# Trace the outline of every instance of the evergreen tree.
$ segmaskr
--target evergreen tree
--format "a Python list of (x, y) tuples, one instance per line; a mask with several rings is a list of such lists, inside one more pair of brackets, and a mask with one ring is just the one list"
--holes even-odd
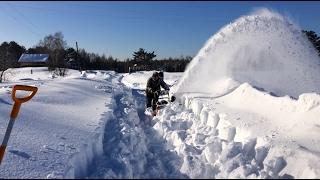
[(143, 48), (139, 48), (139, 50), (135, 52), (134, 52), (133, 56), (133, 60), (137, 62), (137, 63), (141, 63), (148, 62), (152, 60), (154, 60), (152, 59), (156, 57), (155, 53), (154, 55), (154, 51), (151, 53), (150, 53), (146, 51)]
[(0, 82), (2, 82), (5, 74), (5, 71), (10, 68), (17, 67), (18, 67), (18, 61), (21, 55), (26, 51), (24, 47), (20, 45), (13, 41), (9, 42), (11, 43), (3, 42), (0, 46)]

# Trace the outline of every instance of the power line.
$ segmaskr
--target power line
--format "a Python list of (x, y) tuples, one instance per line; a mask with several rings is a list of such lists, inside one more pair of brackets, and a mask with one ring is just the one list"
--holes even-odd
[[(107, 11), (103, 9), (91, 9), (90, 8), (90, 7), (94, 8), (95, 6), (87, 4), (87, 5), (82, 6), (79, 4), (67, 4), (63, 7), (68, 7), (68, 9), (63, 9), (61, 8), (57, 9), (45, 7), (34, 6), (18, 4), (12, 4), (12, 6), (14, 6), (17, 8), (34, 9), (32, 10), (45, 11), (47, 15), (51, 10), (51, 13), (64, 13), (72, 15), (72, 14), (83, 15), (87, 16), (87, 15), (91, 16), (104, 17), (111, 18), (115, 18), (119, 19), (122, 18), (128, 20), (128, 19), (132, 19), (139, 20), (139, 18), (134, 16), (139, 16), (140, 18), (139, 11), (135, 12), (135, 15), (127, 15), (127, 13), (125, 17), (123, 17), (123, 13), (118, 12), (118, 14), (113, 14), (109, 12), (111, 11)], [(90, 9), (91, 11), (83, 11), (76, 8), (80, 8), (79, 7)], [(76, 5), (74, 8), (67, 5)], [(96, 6), (96, 8), (97, 8), (100, 6)]]
[(27, 22), (32, 26), (39, 32), (36, 33), (41, 34), (45, 34), (41, 32), (40, 33), (40, 28), (34, 24), (31, 20), (21, 13), (19, 12), (17, 8), (13, 7), (11, 3), (7, 2), (8, 5), (12, 7), (12, 9), (14, 9), (17, 13), (18, 14), (26, 20), (26, 21), (23, 22)]
[[(100, 13), (96, 14), (92, 14), (92, 12), (85, 11), (81, 11), (74, 9), (76, 8), (62, 9), (56, 9), (44, 7), (29, 6), (18, 4), (13, 4), (13, 6), (22, 8), (26, 8), (31, 9), (45, 11), (47, 13), (49, 11), (61, 13), (66, 13), (70, 14), (74, 13), (86, 15), (105, 15), (107, 14)], [(97, 13), (97, 11), (94, 12)]]
[(34, 34), (34, 35), (38, 37), (39, 36), (43, 36), (37, 32), (33, 31), (29, 26), (25, 26), (24, 24), (20, 22), (20, 20), (15, 17), (11, 15), (11, 11), (10, 13), (6, 8), (2, 7), (3, 10), (7, 12), (8, 13), (3, 13), (5, 14), (9, 17), (13, 19), (13, 20), (17, 22), (17, 25), (18, 23), (21, 27), (21, 25), (28, 28), (25, 29), (29, 29), (30, 32)]

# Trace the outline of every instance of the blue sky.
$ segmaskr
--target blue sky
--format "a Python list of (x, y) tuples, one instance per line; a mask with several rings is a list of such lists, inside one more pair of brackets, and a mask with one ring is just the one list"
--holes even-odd
[(58, 31), (62, 32), (69, 46), (75, 47), (75, 42), (78, 42), (79, 48), (83, 48), (90, 52), (108, 55), (122, 59), (131, 58), (133, 52), (140, 48), (144, 48), (148, 51), (155, 51), (157, 58), (170, 57), (176, 57), (189, 55), (194, 56), (211, 36), (217, 32), (220, 28), (241, 16), (250, 13), (254, 8), (265, 7), (275, 10), (284, 15), (288, 16), (298, 23), (302, 29), (315, 31), (320, 36), (320, 2), (291, 1), (273, 2), (254, 2), (250, 1), (246, 2), (236, 1), (232, 2), (228, 1), (223, 2), (207, 1), (178, 1), (174, 2), (166, 1), (138, 1), (134, 2), (100, 1), (95, 2), (89, 1), (64, 1), (56, 2), (52, 1), (24, 2), (9, 2), (0, 2), (0, 42), (13, 40), (28, 48), (32, 47), (47, 35)]

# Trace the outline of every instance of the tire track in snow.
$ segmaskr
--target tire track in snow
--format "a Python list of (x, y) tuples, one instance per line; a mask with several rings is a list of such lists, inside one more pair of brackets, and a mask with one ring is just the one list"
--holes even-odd
[(113, 92), (114, 99), (113, 106), (113, 117), (106, 120), (105, 132), (103, 144), (104, 150), (104, 156), (97, 158), (99, 160), (94, 163), (88, 173), (90, 178), (189, 178), (185, 175), (181, 174), (179, 170), (182, 162), (175, 152), (173, 152), (166, 148), (166, 141), (153, 130), (151, 126), (144, 124), (144, 122), (150, 120), (144, 114), (145, 97), (137, 90), (126, 88), (121, 82), (122, 76), (117, 76), (112, 79), (114, 85)]

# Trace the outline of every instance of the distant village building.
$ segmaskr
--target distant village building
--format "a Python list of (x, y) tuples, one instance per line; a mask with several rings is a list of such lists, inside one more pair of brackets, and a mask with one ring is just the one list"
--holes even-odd
[(22, 54), (18, 61), (20, 67), (42, 67), (47, 66), (48, 58), (49, 58), (49, 54)]

